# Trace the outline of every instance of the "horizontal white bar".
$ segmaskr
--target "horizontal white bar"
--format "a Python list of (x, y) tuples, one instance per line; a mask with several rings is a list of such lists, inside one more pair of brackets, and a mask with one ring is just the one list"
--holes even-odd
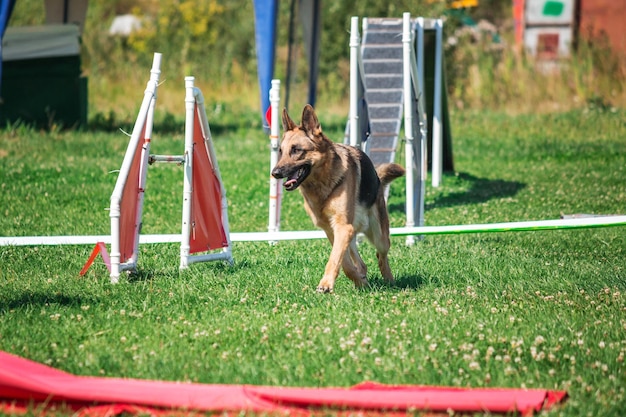
[[(524, 231), (572, 229), (618, 226), (626, 226), (626, 215), (612, 216), (582, 217), (550, 220), (512, 222), (480, 224), (390, 228), (390, 233), (394, 236), (447, 234)], [(110, 235), (95, 235), (91, 236), (40, 236), (0, 237), (0, 246), (71, 245), (95, 244), (99, 242), (110, 243), (111, 239)], [(237, 242), (295, 240), (316, 239), (325, 238), (325, 234), (320, 230), (308, 231), (256, 232), (235, 232), (230, 234), (231, 241)], [(140, 235), (139, 243), (181, 243), (181, 234), (153, 234), (151, 235)]]
[(184, 163), (185, 161), (185, 156), (183, 155), (150, 155), (149, 158), (150, 163), (160, 162), (165, 163)]

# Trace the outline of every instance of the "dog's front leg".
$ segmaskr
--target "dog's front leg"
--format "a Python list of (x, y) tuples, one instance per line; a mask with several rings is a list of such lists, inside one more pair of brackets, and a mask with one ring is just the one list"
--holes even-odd
[(343, 260), (347, 250), (354, 236), (354, 228), (350, 225), (340, 225), (342, 226), (337, 226), (331, 231), (327, 231), (327, 235), (332, 244), (332, 250), (327, 265), (326, 264), (324, 275), (317, 287), (318, 292), (328, 293), (333, 291), (335, 282), (338, 275)]

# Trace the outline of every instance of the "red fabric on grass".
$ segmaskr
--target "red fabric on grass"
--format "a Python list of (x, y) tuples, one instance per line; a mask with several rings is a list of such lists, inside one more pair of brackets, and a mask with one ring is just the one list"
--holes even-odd
[(566, 392), (537, 389), (528, 390), (499, 388), (491, 389), (473, 389), (425, 386), (393, 386), (367, 382), (348, 388), (303, 388), (200, 384), (130, 379), (76, 376), (0, 351), (0, 411), (23, 414), (31, 408), (69, 407), (80, 415), (101, 416), (115, 415), (122, 412), (133, 414), (172, 414), (172, 410), (191, 412), (236, 412), (243, 411), (274, 414), (308, 415), (326, 412), (345, 414), (360, 413), (370, 415), (403, 415), (418, 410), (444, 413), (448, 410), (459, 412), (519, 413), (529, 415), (565, 400)]

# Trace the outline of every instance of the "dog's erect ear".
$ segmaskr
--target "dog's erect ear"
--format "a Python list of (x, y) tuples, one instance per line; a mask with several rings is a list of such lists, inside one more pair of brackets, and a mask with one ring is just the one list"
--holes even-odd
[(297, 126), (294, 122), (289, 116), (286, 108), (283, 108), (282, 116), (282, 120), (283, 126), (284, 131), (289, 131), (294, 130)]
[(314, 109), (310, 104), (307, 104), (303, 110), (301, 121), (302, 127), (307, 133), (310, 133), (314, 136), (320, 135), (322, 131), (321, 126)]

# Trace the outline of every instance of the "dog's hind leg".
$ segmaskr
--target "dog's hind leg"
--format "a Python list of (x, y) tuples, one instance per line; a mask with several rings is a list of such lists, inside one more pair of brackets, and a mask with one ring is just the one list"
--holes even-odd
[(375, 245), (377, 253), (378, 265), (381, 273), (384, 279), (389, 283), (393, 283), (394, 281), (393, 275), (390, 268), (388, 260), (388, 254), (390, 246), (389, 235), (384, 235), (376, 241), (372, 240), (372, 243)]
[(389, 283), (393, 283), (394, 281), (393, 275), (390, 268), (388, 261), (388, 247), (386, 251), (381, 250), (377, 250), (377, 255), (379, 268), (385, 280)]
[(342, 264), (344, 272), (353, 282), (358, 289), (367, 285), (367, 268), (359, 254), (357, 248), (356, 239), (353, 238), (344, 256)]
[[(381, 223), (376, 222), (374, 227), (370, 227), (365, 234), (369, 241), (375, 246), (377, 253), (378, 265), (383, 278), (389, 283), (393, 283), (394, 281), (393, 275), (390, 268), (388, 260), (388, 254), (390, 247), (390, 242), (388, 225), (388, 221), (385, 217)], [(388, 227), (384, 227), (386, 223)]]
[(388, 260), (388, 254), (390, 247), (390, 242), (388, 233), (383, 232), (381, 233), (376, 233), (375, 236), (368, 233), (367, 236), (376, 248), (377, 253), (378, 265), (381, 273), (384, 279), (389, 283), (393, 283), (394, 281), (393, 275), (390, 268)]

